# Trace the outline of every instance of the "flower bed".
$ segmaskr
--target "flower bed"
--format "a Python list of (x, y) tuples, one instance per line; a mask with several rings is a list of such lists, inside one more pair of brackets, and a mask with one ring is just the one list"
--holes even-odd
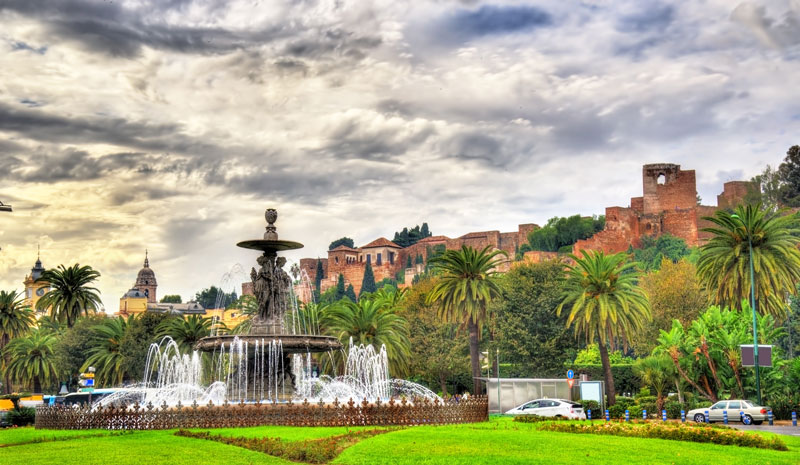
[(662, 423), (637, 423), (633, 424), (604, 422), (600, 423), (578, 422), (545, 422), (536, 428), (541, 431), (561, 432), (583, 434), (599, 434), (629, 437), (664, 439), (724, 445), (732, 445), (782, 451), (788, 451), (786, 444), (777, 437), (769, 438), (759, 435), (736, 430), (725, 427), (711, 427), (700, 424)]

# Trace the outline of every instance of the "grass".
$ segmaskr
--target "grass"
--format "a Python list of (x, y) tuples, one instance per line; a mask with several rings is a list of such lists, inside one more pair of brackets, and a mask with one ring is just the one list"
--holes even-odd
[[(535, 424), (514, 423), (507, 418), (493, 418), (490, 422), (464, 425), (411, 427), (368, 438), (347, 449), (332, 462), (344, 465), (411, 464), (416, 465), (439, 464), (573, 464), (583, 462), (595, 464), (691, 464), (738, 465), (752, 463), (775, 465), (800, 463), (800, 437), (781, 436), (790, 450), (785, 452), (708, 444), (689, 443), (667, 440), (588, 435), (537, 431)], [(260, 464), (288, 464), (293, 463), (258, 452), (216, 442), (175, 436), (172, 431), (145, 431), (119, 436), (96, 437), (35, 444), (0, 447), (0, 463), (7, 465), (31, 465), (42, 464), (85, 465), (100, 464), (131, 465), (145, 463), (149, 465)], [(243, 437), (279, 437), (287, 441), (298, 441), (346, 434), (347, 428), (265, 427), (249, 428), (199, 429), (216, 434)], [(41, 431), (26, 428), (13, 430), (0, 430), (0, 443), (20, 443), (35, 438), (86, 434), (87, 431)]]
[(32, 443), (47, 441), (62, 440), (73, 438), (98, 436), (101, 435), (109, 435), (113, 433), (107, 430), (37, 430), (31, 427), (23, 428), (10, 428), (0, 429), (0, 447), (19, 444)]

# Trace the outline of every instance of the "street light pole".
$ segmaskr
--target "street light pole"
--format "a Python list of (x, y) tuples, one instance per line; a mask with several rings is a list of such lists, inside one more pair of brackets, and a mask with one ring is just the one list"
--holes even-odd
[(731, 217), (739, 220), (747, 233), (749, 252), (749, 262), (751, 289), (751, 305), (753, 320), (754, 359), (754, 365), (756, 381), (757, 399), (758, 404), (761, 405), (762, 401), (760, 385), (759, 360), (758, 349), (757, 316), (757, 312), (755, 296), (754, 267), (753, 260), (752, 233), (737, 214), (732, 214)]
[(749, 259), (751, 288), (751, 305), (753, 316), (753, 327), (754, 349), (754, 365), (756, 381), (757, 399), (760, 406), (762, 402), (760, 384), (759, 363), (758, 346), (757, 321), (757, 313), (755, 297), (754, 269), (753, 260), (753, 252), (750, 231), (748, 231)]

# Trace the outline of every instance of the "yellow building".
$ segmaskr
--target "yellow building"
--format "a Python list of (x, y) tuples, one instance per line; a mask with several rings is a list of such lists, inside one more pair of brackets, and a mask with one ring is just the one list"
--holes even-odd
[(37, 281), (41, 276), (45, 270), (39, 257), (38, 256), (34, 266), (31, 270), (31, 274), (25, 277), (23, 283), (25, 287), (25, 297), (23, 301), (24, 305), (36, 310), (36, 316), (37, 319), (46, 314), (47, 314), (47, 308), (40, 311), (36, 309), (36, 304), (41, 297), (50, 290), (50, 286), (48, 282), (42, 281)]
[(243, 313), (241, 309), (224, 309), (220, 308), (218, 309), (206, 309), (205, 316), (209, 318), (214, 318), (216, 322), (221, 322), (228, 329), (232, 329), (242, 322), (247, 320), (248, 316)]

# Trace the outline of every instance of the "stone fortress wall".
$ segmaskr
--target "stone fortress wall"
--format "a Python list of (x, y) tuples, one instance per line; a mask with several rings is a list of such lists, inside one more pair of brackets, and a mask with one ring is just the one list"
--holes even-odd
[[(630, 246), (639, 247), (643, 236), (657, 237), (665, 233), (681, 238), (691, 247), (702, 245), (708, 238), (708, 234), (700, 231), (711, 224), (701, 219), (722, 208), (730, 208), (742, 202), (747, 194), (759, 186), (747, 181), (732, 181), (724, 184), (723, 191), (717, 198), (718, 206), (698, 205), (695, 170), (681, 170), (679, 165), (666, 163), (644, 165), (642, 171), (643, 196), (631, 198), (629, 207), (614, 206), (606, 208), (606, 223), (604, 229), (588, 239), (577, 241), (572, 252), (577, 254), (582, 250), (602, 250), (608, 253), (625, 252)], [(471, 232), (455, 238), (440, 235), (426, 238), (404, 249), (382, 237), (358, 249), (341, 246), (329, 251), (326, 258), (321, 258), (324, 275), (320, 285), (323, 292), (336, 285), (339, 274), (343, 274), (346, 285), (352, 284), (357, 295), (360, 291), (367, 260), (369, 260), (377, 283), (385, 278), (394, 278), (402, 271), (406, 282), (400, 287), (409, 286), (414, 276), (424, 271), (424, 265), (414, 263), (419, 254), (427, 261), (429, 252), (441, 244), (448, 250), (460, 249), (464, 245), (479, 249), (488, 246), (508, 253), (509, 259), (499, 267), (499, 271), (507, 271), (519, 246), (527, 242), (528, 234), (538, 228), (536, 224), (519, 224), (517, 231), (509, 232), (491, 231)], [(302, 258), (299, 265), (313, 283), (316, 277), (317, 258)], [(557, 253), (533, 251), (525, 254), (525, 260), (536, 262), (557, 258)], [(406, 270), (409, 255), (413, 266)], [(302, 298), (308, 291), (299, 293)]]

